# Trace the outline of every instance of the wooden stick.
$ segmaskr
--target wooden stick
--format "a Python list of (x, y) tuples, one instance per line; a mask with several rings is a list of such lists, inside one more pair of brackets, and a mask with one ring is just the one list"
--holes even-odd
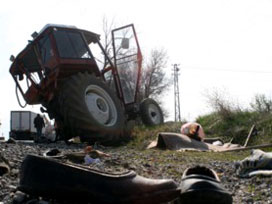
[(246, 147), (250, 138), (252, 134), (254, 129), (255, 129), (255, 124), (253, 125), (252, 126), (246, 140), (243, 146), (244, 147)]
[(264, 144), (262, 145), (258, 145), (246, 147), (241, 147), (230, 149), (224, 150), (219, 152), (225, 152), (240, 151), (247, 150), (251, 149), (260, 148), (272, 147), (272, 144)]

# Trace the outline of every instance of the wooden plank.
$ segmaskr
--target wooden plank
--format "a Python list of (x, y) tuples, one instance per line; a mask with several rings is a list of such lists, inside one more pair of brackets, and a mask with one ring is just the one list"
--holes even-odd
[(246, 147), (251, 136), (255, 128), (255, 124), (253, 125), (252, 126), (246, 140), (243, 146), (244, 147)]
[(264, 144), (262, 145), (258, 145), (246, 147), (241, 147), (230, 149), (224, 150), (219, 152), (225, 152), (240, 151), (254, 149), (259, 148), (263, 148), (272, 147), (272, 144)]

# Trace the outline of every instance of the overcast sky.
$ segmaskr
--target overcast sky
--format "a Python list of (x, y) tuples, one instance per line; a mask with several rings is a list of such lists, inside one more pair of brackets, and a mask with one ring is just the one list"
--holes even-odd
[[(0, 11), (0, 79), (1, 95), (0, 118), (2, 125), (0, 129), (0, 134), (9, 135), (10, 110), (20, 110), (15, 94), (15, 84), (8, 71), (11, 63), (9, 59), (11, 54), (16, 55), (25, 47), (33, 32), (38, 31), (47, 23), (74, 25), (81, 28), (102, 34), (102, 21), (104, 16), (115, 21), (119, 26), (134, 23), (144, 55), (154, 48), (164, 48), (168, 53), (169, 59), (166, 71), (171, 75), (173, 63), (180, 64), (180, 94), (182, 118), (192, 120), (199, 115), (204, 114), (211, 110), (207, 107), (205, 94), (214, 90), (219, 90), (228, 93), (229, 97), (246, 107), (251, 101), (255, 94), (265, 94), (271, 98), (272, 56), (272, 0), (182, 0), (162, 1), (158, 0), (140, 1), (119, 0), (109, 1), (104, 0), (94, 1), (87, 0), (67, 1), (59, 1), (53, 0), (41, 1), (33, 0), (15, 1), (11, 0), (1, 4)], [(174, 120), (174, 97), (173, 88), (168, 93), (166, 105), (171, 114), (169, 119)], [(37, 111), (39, 109), (28, 105), (25, 110)]]

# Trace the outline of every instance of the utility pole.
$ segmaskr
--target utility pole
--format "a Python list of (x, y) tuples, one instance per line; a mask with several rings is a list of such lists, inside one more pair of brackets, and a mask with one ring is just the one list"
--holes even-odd
[(174, 92), (175, 102), (174, 100), (175, 104), (175, 122), (180, 122), (181, 120), (180, 110), (180, 106), (179, 89), (179, 81), (178, 83), (179, 71), (180, 69), (177, 67), (180, 65), (176, 64), (175, 64), (173, 65), (174, 69)]

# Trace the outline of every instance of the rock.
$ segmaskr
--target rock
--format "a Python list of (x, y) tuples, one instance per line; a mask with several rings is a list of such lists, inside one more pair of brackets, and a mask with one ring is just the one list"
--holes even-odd
[(14, 195), (13, 200), (13, 204), (23, 204), (23, 203), (26, 199), (27, 198), (25, 193), (21, 192), (22, 191), (17, 191)]
[(11, 168), (16, 167), (15, 163), (10, 161), (9, 160), (9, 165)]
[(18, 188), (16, 186), (12, 185), (8, 185), (8, 188), (12, 191), (14, 191)]
[(19, 170), (17, 169), (12, 169), (10, 173), (12, 174), (10, 175), (18, 175), (19, 174)]
[(11, 138), (10, 138), (5, 142), (8, 144), (16, 144), (17, 143), (15, 139)]
[(246, 203), (250, 204), (255, 202), (254, 201), (252, 198), (247, 198), (246, 201)]

